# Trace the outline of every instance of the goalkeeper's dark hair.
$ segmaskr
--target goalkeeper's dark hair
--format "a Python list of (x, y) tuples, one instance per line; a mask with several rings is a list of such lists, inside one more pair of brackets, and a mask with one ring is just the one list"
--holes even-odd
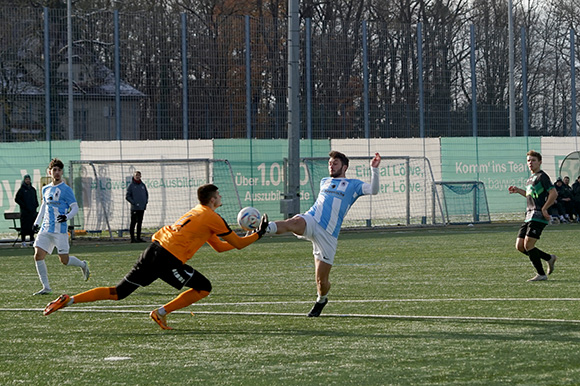
[(62, 161), (60, 159), (56, 158), (55, 158), (51, 160), (49, 164), (48, 169), (53, 169), (51, 168), (57, 167), (61, 169), (64, 169), (64, 165)]
[(340, 152), (336, 151), (332, 150), (334, 151), (330, 151), (329, 156), (331, 158), (339, 159), (342, 163), (342, 164), (347, 166), (349, 165), (349, 161), (348, 157), (344, 154)]
[(218, 191), (218, 187), (213, 184), (203, 184), (205, 185), (200, 186), (197, 191), (197, 196), (200, 204), (205, 205), (209, 204), (211, 198), (215, 197), (216, 192)]
[(531, 151), (528, 151), (527, 156), (535, 157), (539, 160), (537, 161), (542, 161), (542, 155), (540, 153), (533, 150), (529, 150)]

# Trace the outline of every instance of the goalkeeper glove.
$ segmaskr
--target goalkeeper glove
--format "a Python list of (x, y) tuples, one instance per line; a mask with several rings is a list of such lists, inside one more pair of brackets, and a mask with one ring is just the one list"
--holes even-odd
[(40, 226), (38, 224), (34, 224), (33, 227), (33, 233), (38, 233), (40, 229)]
[(258, 234), (259, 238), (260, 238), (265, 234), (269, 223), (267, 214), (263, 214), (261, 218), (260, 224), (259, 226), (254, 232)]
[(67, 216), (63, 214), (64, 215), (60, 215), (57, 217), (57, 221), (60, 223), (66, 222), (67, 220)]

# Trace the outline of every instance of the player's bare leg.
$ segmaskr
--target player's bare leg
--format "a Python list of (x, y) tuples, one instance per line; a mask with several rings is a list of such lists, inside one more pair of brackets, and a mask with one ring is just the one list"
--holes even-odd
[(267, 233), (281, 234), (290, 232), (299, 235), (303, 235), (305, 231), (306, 227), (306, 222), (301, 216), (295, 216), (289, 219), (281, 221), (270, 222), (268, 228)]
[(318, 317), (321, 313), (324, 307), (328, 302), (327, 296), (331, 287), (331, 284), (329, 280), (329, 276), (332, 265), (319, 260), (315, 258), (314, 260), (315, 264), (315, 274), (317, 289), (318, 297), (316, 302), (311, 310), (308, 314), (309, 317)]

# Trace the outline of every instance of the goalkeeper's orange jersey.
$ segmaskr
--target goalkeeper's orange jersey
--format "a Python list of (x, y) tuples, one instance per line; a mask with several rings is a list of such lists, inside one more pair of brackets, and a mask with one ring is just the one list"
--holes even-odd
[[(234, 233), (223, 218), (211, 208), (207, 206), (199, 204), (186, 213), (172, 225), (167, 225), (160, 229), (152, 236), (152, 240), (157, 242), (165, 249), (185, 264), (206, 241), (218, 252), (223, 252), (235, 248), (240, 249), (256, 241), (259, 238), (257, 233), (244, 237), (240, 237)], [(220, 240), (221, 237), (225, 241)]]

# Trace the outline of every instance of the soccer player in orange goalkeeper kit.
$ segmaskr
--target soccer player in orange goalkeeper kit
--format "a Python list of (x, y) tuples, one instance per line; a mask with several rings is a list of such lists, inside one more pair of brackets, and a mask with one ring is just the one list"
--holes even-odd
[(150, 317), (163, 329), (173, 329), (167, 325), (166, 315), (170, 313), (188, 306), (209, 295), (212, 288), (210, 281), (202, 274), (186, 263), (205, 242), (218, 252), (224, 252), (234, 248), (241, 249), (260, 239), (266, 231), (268, 220), (266, 213), (262, 216), (260, 226), (252, 234), (242, 237), (235, 234), (224, 220), (215, 210), (222, 205), (222, 198), (216, 186), (211, 183), (199, 187), (197, 192), (199, 204), (186, 213), (172, 225), (164, 226), (152, 236), (152, 242), (141, 255), (129, 273), (115, 287), (100, 287), (72, 296), (64, 294), (48, 304), (44, 310), (44, 315), (48, 315), (58, 310), (73, 304), (105, 300), (120, 300), (126, 298), (138, 288), (148, 286), (159, 278), (178, 290), (188, 286), (189, 289), (181, 293), (173, 300), (150, 313)]

